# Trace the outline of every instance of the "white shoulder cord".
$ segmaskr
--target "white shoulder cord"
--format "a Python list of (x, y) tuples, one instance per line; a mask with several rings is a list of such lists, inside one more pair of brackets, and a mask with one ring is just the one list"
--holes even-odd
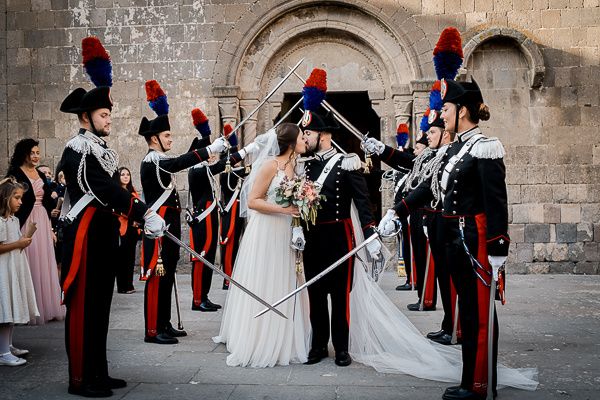
[[(422, 182), (423, 178), (420, 174), (425, 160), (432, 152), (431, 148), (426, 148), (420, 155), (416, 157), (414, 161), (414, 165), (406, 180), (406, 184), (404, 188), (404, 193), (414, 189)], [(416, 183), (414, 185), (413, 183), (416, 179)]]

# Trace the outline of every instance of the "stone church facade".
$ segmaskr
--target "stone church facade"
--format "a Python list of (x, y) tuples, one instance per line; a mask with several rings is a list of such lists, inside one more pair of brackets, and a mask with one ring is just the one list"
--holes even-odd
[[(397, 123), (409, 122), (414, 135), (434, 78), (432, 50), (443, 27), (456, 26), (463, 34), (464, 62), (460, 78), (472, 76), (479, 82), (493, 117), (482, 126), (486, 135), (499, 137), (505, 144), (512, 243), (509, 268), (516, 273), (599, 273), (600, 256), (600, 88), (600, 0), (253, 0), (1, 0), (0, 5), (0, 164), (4, 172), (15, 141), (25, 137), (39, 138), (45, 163), (54, 166), (67, 139), (76, 131), (76, 120), (58, 111), (60, 101), (76, 86), (90, 87), (81, 66), (80, 42), (83, 37), (97, 34), (113, 57), (115, 110), (110, 145), (118, 150), (122, 163), (136, 173), (146, 145), (136, 133), (140, 117), (153, 115), (146, 103), (143, 82), (156, 78), (168, 94), (176, 143), (174, 152), (185, 152), (194, 133), (189, 112), (196, 106), (206, 111), (215, 133), (227, 122), (240, 122), (298, 60), (304, 59), (297, 72), (305, 78), (315, 66), (327, 69), (331, 102), (364, 130), (392, 145)], [(297, 98), (303, 84), (293, 75), (243, 128), (243, 142), (266, 130)], [(186, 190), (186, 174), (177, 179), (179, 188)], [(389, 196), (383, 196), (379, 208), (389, 207)], [(345, 138), (343, 142), (355, 150), (354, 138)]]

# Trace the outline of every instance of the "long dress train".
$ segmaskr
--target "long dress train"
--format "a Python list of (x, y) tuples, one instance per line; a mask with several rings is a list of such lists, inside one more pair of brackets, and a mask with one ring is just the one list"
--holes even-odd
[[(274, 313), (270, 312), (258, 318), (253, 316), (265, 307), (231, 284), (228, 292), (219, 336), (212, 338), (217, 343), (226, 343), (228, 352), (227, 365), (234, 366), (269, 367), (270, 366), (306, 362), (310, 337), (310, 324), (308, 318), (308, 297), (306, 291), (276, 308), (289, 318), (285, 319)], [(291, 238), (291, 217), (286, 215), (250, 212), (248, 225), (242, 238), (235, 264), (232, 278), (269, 303), (273, 303), (298, 286), (294, 251), (290, 248)], [(267, 194), (267, 200), (274, 204), (274, 191), (285, 175), (280, 169), (271, 182)]]

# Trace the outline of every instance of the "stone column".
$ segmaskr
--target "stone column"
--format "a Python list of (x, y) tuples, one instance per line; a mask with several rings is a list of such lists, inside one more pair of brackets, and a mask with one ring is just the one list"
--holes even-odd
[(429, 105), (429, 93), (434, 82), (433, 80), (415, 80), (411, 81), (413, 102), (412, 105), (413, 123), (414, 129), (412, 129), (413, 137), (413, 143), (419, 131), (419, 126), (421, 118)]
[(221, 126), (218, 127), (218, 132), (222, 132), (222, 127), (228, 123), (235, 126), (239, 120), (240, 112), (240, 88), (237, 86), (217, 86), (213, 88), (213, 95), (218, 101), (219, 110), (220, 114)]
[(394, 108), (394, 124), (393, 131), (395, 136), (395, 134), (397, 127), (400, 123), (407, 123), (411, 132), (416, 132), (418, 128), (414, 128), (416, 123), (412, 120), (413, 112), (413, 96), (409, 85), (400, 85), (395, 87), (392, 96)]
[[(251, 117), (246, 121), (242, 129), (243, 135), (239, 136), (244, 138), (241, 142), (245, 145), (253, 141), (257, 134), (258, 112)], [(247, 115), (255, 109), (259, 102), (257, 99), (241, 99), (240, 102), (241, 115), (242, 119), (245, 119)]]

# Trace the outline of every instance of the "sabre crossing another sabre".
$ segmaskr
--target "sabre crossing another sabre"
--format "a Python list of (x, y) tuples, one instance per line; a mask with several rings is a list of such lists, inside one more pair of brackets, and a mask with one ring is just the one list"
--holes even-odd
[(381, 235), (379, 233), (375, 233), (364, 240), (361, 244), (356, 247), (351, 251), (339, 259), (334, 263), (311, 279), (288, 294), (273, 304), (268, 308), (263, 309), (262, 311), (255, 315), (255, 318), (260, 316), (264, 314), (269, 311), (269, 309), (277, 311), (277, 310), (273, 308), (279, 305), (294, 296), (301, 291), (314, 283), (343, 263), (358, 252), (365, 247), (371, 242), (378, 239)]
[(264, 300), (256, 295), (245, 287), (233, 279), (228, 275), (222, 271), (199, 254), (190, 247), (168, 231), (165, 231), (165, 236), (202, 262), (204, 263), (204, 266), (208, 267), (239, 288), (244, 292), (262, 304), (268, 307), (265, 311), (271, 310), (287, 320), (287, 317)]

